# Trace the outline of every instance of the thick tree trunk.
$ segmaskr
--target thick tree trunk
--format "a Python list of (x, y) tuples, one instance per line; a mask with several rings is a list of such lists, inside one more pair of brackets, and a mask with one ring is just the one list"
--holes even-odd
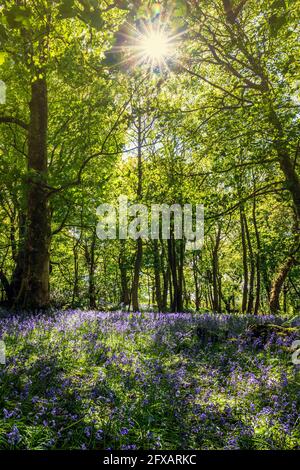
[(14, 303), (20, 290), (22, 282), (22, 278), (25, 266), (25, 248), (26, 226), (26, 215), (22, 210), (19, 214), (19, 237), (18, 248), (16, 256), (15, 264), (15, 268), (12, 275), (11, 284), (10, 289), (11, 287), (11, 291), (10, 306)]
[(284, 135), (284, 131), (282, 125), (278, 116), (276, 112), (270, 104), (270, 110), (269, 115), (270, 121), (274, 127), (277, 134), (274, 143), (277, 153), (280, 167), (285, 177), (288, 189), (292, 197), (297, 216), (298, 223), (300, 221), (300, 179), (295, 167), (295, 165), (288, 149), (287, 143)]
[(293, 257), (289, 257), (282, 265), (279, 270), (272, 284), (270, 296), (270, 310), (273, 314), (277, 313), (280, 309), (280, 296), (282, 288), (289, 272), (295, 261)]
[(26, 308), (46, 308), (49, 304), (49, 257), (50, 235), (50, 215), (48, 203), (47, 185), (47, 120), (48, 116), (47, 87), (46, 78), (39, 78), (31, 84), (30, 120), (28, 138), (28, 163), (26, 228), (24, 249), (19, 255), (13, 282), (14, 296), (14, 304)]

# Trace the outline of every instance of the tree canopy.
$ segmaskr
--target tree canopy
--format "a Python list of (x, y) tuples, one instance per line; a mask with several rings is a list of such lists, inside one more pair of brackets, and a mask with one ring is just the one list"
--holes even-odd
[[(0, 78), (6, 87), (6, 99), (0, 106), (0, 215), (0, 274), (2, 302), (14, 307), (43, 308), (51, 305), (99, 308), (153, 309), (177, 312), (186, 310), (253, 313), (274, 312), (296, 313), (300, 308), (299, 229), (300, 225), (299, 128), (300, 89), (299, 72), (299, 26), (300, 2), (296, 0), (179, 0), (175, 1), (61, 0), (3, 0), (0, 10)], [(116, 205), (120, 195), (150, 208), (151, 204), (203, 204), (205, 209), (204, 244), (200, 250), (186, 250), (186, 239), (177, 240), (172, 230), (170, 239), (100, 240), (97, 236), (97, 206), (104, 203)], [(165, 34), (166, 44), (158, 43), (149, 50), (149, 30)]]

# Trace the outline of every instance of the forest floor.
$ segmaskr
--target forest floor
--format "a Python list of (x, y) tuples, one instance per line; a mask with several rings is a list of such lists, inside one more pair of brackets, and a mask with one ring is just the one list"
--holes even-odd
[(282, 323), (283, 319), (266, 316), (259, 317), (200, 314), (113, 313), (76, 311), (65, 311), (50, 316), (38, 315), (29, 317), (11, 316), (0, 319), (0, 335), (6, 346), (6, 365), (0, 365), (0, 449), (261, 449), (300, 449), (300, 417), (299, 413), (300, 393), (299, 367), (291, 362), (291, 345), (298, 333), (283, 335), (272, 332), (264, 338), (254, 334), (253, 324)]

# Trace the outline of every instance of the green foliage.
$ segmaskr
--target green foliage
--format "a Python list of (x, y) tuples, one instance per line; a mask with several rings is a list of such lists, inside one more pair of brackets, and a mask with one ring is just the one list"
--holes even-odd
[[(258, 288), (257, 262), (260, 270), (260, 311), (267, 311), (271, 284), (295, 244), (295, 220), (291, 195), (280, 165), (276, 148), (278, 132), (269, 118), (273, 109), (281, 125), (281, 138), (299, 175), (298, 141), (299, 131), (299, 51), (297, 21), (300, 2), (276, 1), (259, 3), (250, 0), (237, 12), (239, 24), (229, 24), (221, 10), (216, 23), (214, 2), (196, 6), (185, 1), (167, 2), (113, 2), (56, 0), (42, 16), (39, 2), (29, 3), (6, 1), (0, 13), (0, 64), (1, 78), (7, 86), (7, 100), (0, 108), (0, 116), (11, 116), (29, 124), (30, 85), (38, 77), (46, 78), (48, 86), (48, 169), (46, 178), (53, 235), (51, 243), (51, 281), (53, 300), (64, 305), (89, 305), (89, 256), (96, 224), (96, 207), (103, 202), (115, 204), (120, 194), (125, 194), (134, 202), (137, 197), (137, 122), (140, 115), (145, 126), (142, 151), (143, 189), (141, 200), (150, 209), (151, 203), (181, 203), (204, 204), (206, 220), (204, 249), (194, 258), (190, 252), (184, 252), (185, 309), (196, 309), (195, 292), (198, 284), (201, 310), (212, 309), (213, 277), (218, 279), (222, 309), (240, 310), (245, 276), (239, 207), (243, 208), (248, 226), (247, 263), (249, 275), (255, 258), (254, 295)], [(16, 264), (16, 255), (22, 240), (19, 221), (26, 211), (28, 173), (27, 169), (28, 143), (25, 129), (12, 123), (1, 123), (1, 229), (0, 236), (1, 268), (10, 280)], [(165, 21), (174, 39), (178, 59), (167, 58), (164, 70), (150, 70), (144, 66), (137, 67), (127, 58), (128, 44), (124, 38), (143, 18), (149, 21)], [(104, 243), (95, 239), (95, 271), (93, 275), (98, 306), (103, 302), (108, 309), (118, 305), (121, 295), (119, 260), (121, 247), (119, 242)], [(151, 241), (144, 241), (144, 259), (140, 276), (140, 299), (144, 308), (158, 308), (155, 296), (155, 263)], [(296, 261), (285, 282), (286, 295), (281, 295), (281, 308), (292, 314), (299, 307), (299, 267)], [(129, 240), (125, 246), (128, 287), (130, 291), (135, 257), (135, 244)], [(160, 280), (163, 285), (169, 261), (167, 242), (159, 245)], [(212, 257), (220, 228), (221, 238), (218, 254), (218, 272), (213, 272)], [(261, 83), (268, 83), (268, 91), (261, 91)], [(180, 248), (178, 243), (175, 250), (179, 257)], [(168, 291), (168, 309), (172, 299)], [(79, 239), (73, 236), (74, 231), (80, 233)]]

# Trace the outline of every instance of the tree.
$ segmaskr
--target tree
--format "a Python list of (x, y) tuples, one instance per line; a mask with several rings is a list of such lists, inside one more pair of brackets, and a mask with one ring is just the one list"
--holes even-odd
[[(71, 24), (64, 19), (73, 17), (75, 26), (73, 36), (73, 47), (77, 44), (81, 49), (83, 45), (78, 38), (78, 34), (103, 27), (102, 12), (98, 2), (96, 6), (87, 1), (82, 12), (81, 2), (70, 3), (64, 0), (55, 2), (42, 0), (30, 5), (22, 1), (15, 5), (11, 0), (7, 0), (1, 13), (1, 35), (5, 42), (4, 52), (15, 61), (18, 67), (23, 69), (26, 85), (30, 87), (30, 102), (28, 112), (29, 117), (28, 121), (11, 116), (0, 116), (0, 123), (5, 124), (12, 123), (24, 129), (28, 136), (27, 169), (24, 191), (26, 202), (26, 220), (23, 240), (17, 259), (11, 283), (11, 289), (13, 304), (28, 308), (43, 308), (49, 306), (49, 252), (51, 240), (51, 220), (49, 206), (49, 199), (51, 192), (49, 185), (48, 150), (48, 116), (49, 112), (48, 95), (48, 85), (49, 77), (56, 65), (56, 60), (67, 53), (67, 43), (71, 35)], [(113, 9), (116, 4), (112, 3), (107, 9)], [(83, 161), (80, 177), (85, 164)], [(62, 38), (57, 41), (56, 34)], [(70, 34), (68, 40), (66, 34)]]

